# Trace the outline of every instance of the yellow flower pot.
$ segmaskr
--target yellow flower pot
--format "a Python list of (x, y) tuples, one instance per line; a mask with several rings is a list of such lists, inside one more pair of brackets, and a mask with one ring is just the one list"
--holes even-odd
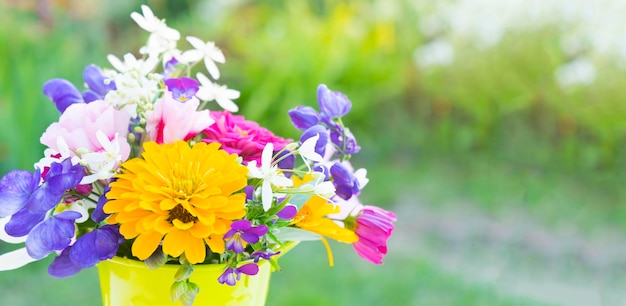
[[(97, 264), (101, 288), (103, 306), (142, 306), (183, 305), (178, 302), (172, 302), (170, 298), (170, 287), (174, 281), (174, 277), (179, 265), (165, 265), (155, 270), (148, 269), (144, 262), (120, 257), (115, 257)], [(248, 306), (265, 305), (266, 298), (268, 293), (270, 276), (272, 268), (269, 262), (262, 259), (259, 263), (259, 271), (257, 275), (251, 276), (243, 274), (235, 286), (220, 284), (217, 280), (225, 268), (225, 264), (194, 265), (194, 271), (190, 279), (200, 287), (200, 291), (195, 298), (194, 305), (244, 305)], [(298, 243), (288, 243), (278, 250), (282, 253), (276, 256), (282, 256)]]
[[(143, 262), (119, 257), (101, 262), (98, 266), (98, 270), (101, 287), (103, 306), (121, 306), (130, 305), (139, 306), (182, 305), (178, 302), (172, 302), (170, 298), (170, 287), (174, 281), (174, 277), (179, 265), (166, 265), (151, 271)], [(193, 305), (264, 305), (269, 287), (271, 265), (267, 262), (260, 262), (258, 275), (252, 276), (241, 274), (241, 278), (234, 287), (218, 283), (217, 279), (226, 267), (222, 264), (202, 265), (195, 265), (193, 274), (190, 279), (200, 287), (200, 291), (196, 297)]]

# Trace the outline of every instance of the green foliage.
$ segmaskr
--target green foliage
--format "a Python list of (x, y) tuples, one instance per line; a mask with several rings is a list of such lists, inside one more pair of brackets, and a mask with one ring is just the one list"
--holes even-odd
[(399, 36), (399, 23), (393, 20), (378, 18), (374, 9), (359, 2), (327, 1), (316, 2), (291, 1), (281, 4), (258, 3), (245, 5), (223, 18), (224, 22), (216, 30), (216, 39), (227, 53), (227, 63), (224, 67), (224, 77), (229, 85), (241, 91), (243, 96), (239, 101), (243, 113), (252, 120), (258, 120), (277, 133), (295, 137), (295, 130), (291, 125), (286, 115), (287, 110), (301, 104), (317, 107), (316, 90), (318, 84), (325, 83), (332, 89), (344, 92), (353, 101), (353, 110), (348, 119), (357, 124), (365, 124), (371, 119), (374, 106), (395, 101), (403, 88), (410, 50), (397, 48), (397, 41), (405, 38)]
[(0, 7), (0, 25), (2, 29), (0, 33), (0, 74), (0, 145), (0, 173), (5, 173), (12, 169), (19, 168), (32, 170), (32, 165), (42, 157), (43, 146), (39, 144), (39, 138), (49, 124), (58, 119), (58, 113), (53, 104), (42, 94), (41, 87), (47, 80), (58, 77), (68, 79), (80, 88), (82, 83), (82, 70), (88, 64), (97, 60), (104, 60), (106, 49), (100, 35), (101, 29), (97, 22), (78, 27), (77, 22), (69, 19), (59, 18), (48, 20), (34, 14)]

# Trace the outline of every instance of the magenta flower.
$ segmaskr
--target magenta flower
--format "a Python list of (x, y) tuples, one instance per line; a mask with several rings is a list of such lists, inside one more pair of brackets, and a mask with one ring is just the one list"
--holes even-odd
[(209, 143), (216, 142), (223, 144), (221, 148), (228, 152), (237, 154), (243, 158), (244, 164), (254, 160), (259, 164), (261, 163), (261, 157), (263, 149), (267, 143), (273, 143), (276, 151), (282, 150), (290, 141), (274, 135), (271, 131), (259, 126), (256, 122), (246, 120), (243, 116), (232, 115), (230, 112), (211, 111), (210, 115), (216, 122), (204, 130), (204, 141)]
[(375, 264), (382, 264), (382, 260), (387, 252), (387, 241), (395, 228), (393, 222), (397, 221), (394, 213), (375, 206), (364, 206), (356, 218), (356, 227), (355, 232), (360, 239), (353, 244), (354, 249), (359, 256)]

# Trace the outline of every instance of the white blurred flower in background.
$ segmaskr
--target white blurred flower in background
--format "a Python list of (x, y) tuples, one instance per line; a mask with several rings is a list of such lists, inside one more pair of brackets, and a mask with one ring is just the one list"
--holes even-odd
[(569, 62), (557, 68), (554, 74), (556, 80), (558, 84), (562, 89), (566, 89), (580, 85), (588, 85), (593, 84), (596, 78), (596, 69), (593, 62), (584, 58), (580, 58)]
[(454, 62), (455, 56), (454, 48), (450, 42), (444, 39), (436, 39), (416, 49), (413, 54), (413, 58), (416, 65), (420, 68), (424, 69), (430, 67), (443, 66), (447, 66)]

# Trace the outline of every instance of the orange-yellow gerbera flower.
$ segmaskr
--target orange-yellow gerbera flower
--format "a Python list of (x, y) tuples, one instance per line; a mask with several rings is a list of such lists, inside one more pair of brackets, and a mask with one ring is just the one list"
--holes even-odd
[(104, 206), (104, 211), (112, 215), (107, 221), (112, 224), (120, 224), (120, 233), (127, 239), (136, 238), (132, 246), (132, 254), (142, 260), (148, 258), (162, 242), (163, 252), (176, 258), (184, 253), (190, 264), (204, 262), (206, 255), (205, 242), (213, 252), (222, 253), (224, 249), (223, 235), (229, 230), (231, 222), (244, 216), (245, 193), (236, 193), (248, 184), (246, 177), (248, 169), (237, 162), (237, 155), (220, 150), (218, 143), (197, 143), (191, 147), (185, 141), (177, 141), (171, 144), (158, 145), (155, 141), (145, 143), (142, 158), (135, 158), (122, 163), (122, 174), (116, 175), (117, 180), (110, 184), (110, 190), (107, 194), (108, 201)]

